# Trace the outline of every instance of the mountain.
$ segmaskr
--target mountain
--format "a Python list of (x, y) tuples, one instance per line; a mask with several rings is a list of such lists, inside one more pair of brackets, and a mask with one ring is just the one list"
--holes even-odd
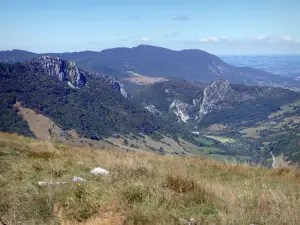
[[(234, 83), (238, 83), (295, 87), (300, 86), (300, 82), (288, 77), (284, 77), (260, 70), (246, 67), (235, 67), (226, 63), (216, 56), (200, 50), (189, 50), (175, 51), (164, 48), (146, 45), (142, 45), (132, 48), (119, 48), (107, 49), (100, 52), (87, 51), (68, 53), (52, 53), (40, 54), (75, 61), (79, 67), (91, 72), (95, 72), (104, 73), (122, 79), (138, 75), (146, 77), (158, 77), (170, 79), (183, 77), (188, 80), (199, 83), (208, 83), (218, 79), (225, 79)], [(37, 56), (33, 53), (13, 50), (15, 51), (4, 51), (0, 52), (0, 60), (8, 62), (22, 61)]]
[[(189, 129), (191, 133), (219, 141), (226, 146), (220, 150), (213, 150), (212, 154), (234, 157), (234, 158), (244, 162), (273, 166), (274, 168), (286, 165), (290, 162), (300, 162), (300, 156), (299, 147), (300, 139), (299, 135), (300, 129), (300, 93), (278, 87), (251, 86), (242, 84), (233, 84), (226, 80), (217, 80), (208, 85), (198, 85), (184, 81), (170, 81), (153, 84), (146, 87), (135, 94), (132, 100), (144, 105), (144, 108), (158, 117), (166, 118), (176, 123), (182, 124)], [(196, 140), (203, 140), (201, 137)]]
[[(293, 102), (300, 99), (299, 93), (278, 87), (251, 86), (243, 84), (235, 84), (223, 79), (218, 79), (208, 84), (198, 84), (180, 79), (176, 79), (150, 84), (142, 88), (133, 95), (129, 94), (121, 83), (114, 78), (100, 73), (87, 72), (77, 66), (74, 62), (50, 56), (41, 56), (21, 63), (0, 63), (0, 125), (1, 131), (14, 132), (28, 136), (37, 136), (37, 132), (42, 137), (54, 136), (69, 140), (72, 145), (74, 135), (78, 145), (91, 144), (100, 140), (122, 149), (134, 150), (139, 149), (165, 154), (198, 155), (202, 157), (223, 160), (233, 160), (262, 164), (268, 166), (272, 165), (272, 153), (276, 156), (284, 155), (295, 161), (299, 161), (300, 156), (297, 149), (298, 138), (297, 134), (298, 128), (297, 123), (298, 117), (289, 118), (287, 112), (299, 113), (299, 109)], [(282, 128), (278, 130), (267, 131), (252, 133), (246, 136), (247, 129), (254, 130), (261, 122), (267, 127), (274, 123)], [(281, 129), (294, 134), (291, 139), (278, 133)], [(278, 119), (270, 119), (270, 115), (280, 113), (280, 109), (284, 111)], [(287, 119), (293, 125), (289, 128), (281, 120)], [(286, 144), (293, 147), (287, 150), (278, 147)], [(278, 139), (273, 137), (274, 132), (281, 137)], [(258, 135), (262, 135), (261, 139), (255, 139)], [(289, 111), (285, 111), (285, 107), (289, 107)], [(281, 142), (277, 146), (277, 139)]]
[[(2, 131), (16, 132), (27, 135), (31, 135), (31, 132), (26, 124), (17, 113), (17, 109), (13, 106), (16, 102), (20, 102), (24, 107), (30, 108), (52, 119), (58, 126), (64, 130), (69, 130), (74, 129), (80, 136), (95, 139), (100, 139), (106, 136), (116, 133), (137, 133), (141, 132), (150, 134), (156, 131), (162, 131), (169, 128), (161, 121), (146, 110), (142, 108), (130, 101), (130, 97), (123, 87), (123, 85), (111, 77), (95, 73), (89, 73), (80, 69), (72, 62), (47, 56), (43, 56), (25, 62), (25, 63), (6, 64), (0, 63), (0, 93), (1, 97), (0, 120)], [(176, 131), (175, 127), (171, 125), (170, 129)]]
[(0, 51), (0, 62), (8, 63), (23, 62), (25, 61), (39, 56), (39, 54), (22, 50), (13, 49), (15, 50), (7, 51)]
[(176, 114), (178, 121), (195, 125), (209, 126), (214, 123), (222, 123), (239, 124), (252, 123), (267, 118), (269, 114), (282, 105), (296, 100), (300, 98), (300, 93), (277, 87), (272, 87), (252, 86), (240, 84), (232, 84), (227, 80), (222, 80), (218, 79), (210, 84), (205, 86), (182, 81), (171, 81), (163, 82), (151, 85), (143, 89), (135, 95), (133, 100), (142, 103), (147, 110), (155, 114), (162, 115)]

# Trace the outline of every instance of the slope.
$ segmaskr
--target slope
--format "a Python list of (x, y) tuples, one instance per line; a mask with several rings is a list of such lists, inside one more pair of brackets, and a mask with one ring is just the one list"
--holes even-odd
[(142, 103), (150, 112), (162, 115), (176, 116), (179, 120), (183, 122), (206, 127), (215, 123), (227, 123), (233, 125), (241, 125), (250, 124), (268, 118), (269, 114), (274, 111), (283, 104), (287, 104), (300, 98), (300, 94), (293, 91), (277, 87), (251, 86), (240, 84), (233, 84), (225, 80), (217, 80), (208, 85), (198, 85), (184, 81), (169, 81), (151, 85), (143, 89), (133, 96), (133, 100)]
[[(25, 107), (33, 109), (50, 118), (60, 127), (65, 130), (75, 129), (80, 136), (95, 139), (100, 139), (105, 136), (115, 133), (127, 133), (131, 132), (136, 133), (140, 132), (149, 133), (156, 131), (177, 130), (176, 125), (167, 125), (144, 109), (128, 100), (130, 97), (119, 82), (110, 77), (98, 74), (94, 74), (88, 73), (78, 68), (74, 63), (56, 58), (46, 57), (41, 57), (22, 64), (18, 63), (10, 65), (8, 64), (0, 64), (1, 110), (1, 130), (15, 132), (15, 122), (20, 120), (13, 106), (17, 101), (21, 102)], [(23, 134), (30, 133), (23, 122)]]
[[(300, 219), (299, 180), (299, 172), (294, 168), (271, 170), (260, 168), (254, 168), (244, 165), (233, 165), (215, 162), (195, 157), (162, 156), (146, 153), (129, 153), (105, 149), (75, 148), (70, 146), (39, 141), (15, 135), (0, 133), (0, 188), (0, 218), (8, 224), (148, 224), (217, 224), (298, 224)], [(108, 170), (110, 174), (94, 176), (89, 172), (95, 167), (101, 167)], [(38, 181), (66, 182), (67, 183), (45, 186), (39, 186)], [(81, 183), (72, 183), (73, 176), (79, 176), (87, 180)]]

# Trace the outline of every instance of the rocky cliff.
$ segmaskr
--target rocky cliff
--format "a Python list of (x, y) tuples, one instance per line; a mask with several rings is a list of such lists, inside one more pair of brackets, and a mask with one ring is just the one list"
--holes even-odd
[[(237, 106), (241, 106), (243, 104), (248, 104), (252, 101), (261, 108), (267, 108), (271, 110), (277, 105), (282, 103), (273, 102), (277, 99), (284, 102), (291, 101), (291, 98), (295, 98), (296, 93), (282, 88), (242, 85), (240, 84), (232, 84), (227, 80), (218, 79), (205, 87), (198, 86), (190, 86), (185, 83), (176, 82), (176, 86), (174, 83), (156, 85), (156, 86), (153, 90), (161, 95), (157, 96), (152, 96), (147, 99), (147, 96), (142, 100), (157, 110), (161, 110), (167, 113), (175, 114), (179, 121), (186, 123), (192, 123), (194, 124), (202, 120), (205, 116), (221, 112), (225, 110), (234, 110)], [(164, 104), (169, 104), (167, 110), (162, 108), (163, 104), (155, 105), (154, 97), (160, 99), (159, 103), (164, 102)]]
[(260, 98), (269, 97), (277, 97), (289, 91), (282, 88), (266, 87), (252, 86), (231, 84), (226, 80), (216, 80), (204, 89), (204, 95), (202, 103), (200, 104), (200, 108), (199, 113), (204, 115), (211, 112), (215, 111), (219, 111), (228, 108), (234, 108), (235, 104), (239, 104), (251, 100), (256, 100)]
[(92, 78), (100, 80), (105, 84), (111, 86), (112, 89), (118, 92), (123, 96), (128, 99), (130, 98), (129, 94), (126, 91), (121, 83), (111, 77), (96, 73), (89, 73), (78, 68), (74, 62), (66, 60), (63, 60), (57, 57), (41, 56), (42, 57), (35, 58), (26, 62), (25, 61), (25, 65), (32, 69), (34, 71), (38, 71), (45, 74), (53, 77), (57, 79), (62, 82), (66, 82), (70, 87), (75, 88), (80, 88), (86, 86), (88, 78)]
[(64, 81), (69, 82), (69, 85), (73, 85), (71, 86), (76, 87), (84, 86), (86, 83), (86, 74), (77, 67), (74, 62), (65, 60), (62, 60), (57, 57), (42, 56), (26, 62), (25, 64), (35, 70), (39, 70), (44, 73), (50, 76), (52, 76), (63, 82)]

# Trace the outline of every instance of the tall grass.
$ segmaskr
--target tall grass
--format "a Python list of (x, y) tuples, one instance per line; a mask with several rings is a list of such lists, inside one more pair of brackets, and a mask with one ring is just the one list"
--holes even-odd
[[(260, 167), (255, 168), (245, 165), (232, 165), (220, 163), (197, 157), (164, 156), (141, 152), (137, 153), (116, 151), (111, 149), (76, 148), (56, 143), (44, 142), (15, 135), (0, 133), (0, 217), (8, 224), (161, 224), (178, 224), (193, 220), (193, 224), (300, 224), (300, 172), (293, 167), (271, 170)], [(111, 173), (107, 176), (93, 176), (89, 173), (91, 168), (99, 166), (108, 169)], [(56, 186), (46, 187), (37, 186), (37, 181), (65, 181), (69, 183)], [(88, 181), (81, 185), (77, 185), (70, 182), (73, 176), (80, 176)]]

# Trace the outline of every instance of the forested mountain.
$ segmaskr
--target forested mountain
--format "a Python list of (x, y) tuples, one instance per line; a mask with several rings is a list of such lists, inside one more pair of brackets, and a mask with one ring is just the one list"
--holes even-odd
[(0, 51), (0, 62), (8, 63), (23, 62), (25, 61), (39, 56), (39, 54), (22, 50), (19, 50), (15, 49), (10, 51), (9, 50), (5, 51)]
[[(27, 124), (20, 116), (14, 106), (18, 101), (23, 106), (49, 118), (63, 130), (75, 130), (80, 137), (98, 140), (121, 134), (144, 134), (160, 141), (166, 135), (173, 138), (174, 146), (179, 148), (180, 154), (190, 154), (219, 155), (269, 165), (265, 160), (271, 157), (271, 151), (278, 155), (282, 154), (297, 162), (299, 158), (297, 149), (298, 137), (294, 128), (285, 127), (285, 134), (279, 134), (280, 129), (261, 132), (256, 130), (256, 140), (242, 134), (243, 130), (260, 123), (271, 124), (280, 126), (287, 115), (283, 114), (280, 118), (270, 119), (271, 114), (281, 110), (282, 105), (290, 105), (296, 114), (299, 108), (290, 104), (300, 98), (299, 93), (279, 87), (252, 86), (243, 84), (235, 84), (223, 79), (218, 79), (208, 84), (199, 84), (180, 79), (174, 79), (149, 85), (141, 89), (131, 96), (120, 82), (113, 78), (102, 73), (87, 72), (77, 67), (74, 62), (50, 56), (43, 56), (21, 63), (0, 63), (0, 125), (1, 131), (14, 132), (29, 136), (34, 136)], [(143, 137), (140, 142), (154, 151), (164, 152), (163, 148), (156, 148), (148, 145)], [(288, 149), (278, 149), (283, 145), (292, 146)], [(169, 147), (168, 143), (163, 140), (164, 145)], [(287, 132), (291, 132), (292, 136), (287, 136)], [(271, 135), (277, 135), (278, 141)], [(137, 146), (132, 141), (131, 146)]]
[(251, 86), (240, 84), (232, 84), (226, 80), (217, 80), (206, 86), (194, 84), (182, 81), (170, 81), (153, 84), (145, 88), (136, 94), (133, 100), (140, 102), (151, 112), (162, 114), (175, 114), (181, 122), (196, 124), (203, 126), (208, 126), (214, 123), (222, 123), (239, 124), (251, 123), (262, 120), (267, 118), (270, 113), (274, 111), (283, 104), (287, 104), (300, 98), (300, 94), (296, 92), (281, 88), (256, 86)]
[(21, 120), (13, 106), (17, 101), (22, 103), (26, 107), (31, 108), (50, 118), (63, 129), (75, 129), (81, 136), (94, 139), (99, 139), (110, 134), (117, 133), (139, 132), (152, 133), (155, 131), (164, 131), (169, 130), (176, 131), (176, 124), (168, 126), (146, 110), (142, 108), (130, 101), (130, 97), (119, 82), (112, 78), (104, 75), (88, 73), (80, 69), (72, 62), (50, 57), (41, 57), (26, 62), (23, 64), (19, 63), (11, 64), (0, 64), (0, 87), (1, 95), (0, 126), (2, 131), (18, 132), (24, 134), (31, 134), (25, 123)]
[[(39, 55), (46, 55), (74, 61), (79, 67), (91, 72), (98, 72), (103, 73), (117, 77), (121, 79), (136, 74), (149, 77), (161, 77), (170, 79), (175, 78), (184, 78), (190, 81), (201, 83), (208, 83), (218, 79), (224, 79), (237, 83), (283, 86), (288, 87), (300, 87), (300, 82), (290, 78), (272, 74), (258, 69), (234, 67), (226, 63), (216, 56), (200, 50), (189, 50), (175, 51), (164, 48), (146, 45), (141, 45), (133, 48), (119, 48), (107, 49), (100, 52), (87, 51), (67, 53), (47, 53)], [(4, 51), (0, 52), (0, 61), (9, 62), (24, 61), (38, 55), (27, 51), (12, 50), (14, 51)]]

